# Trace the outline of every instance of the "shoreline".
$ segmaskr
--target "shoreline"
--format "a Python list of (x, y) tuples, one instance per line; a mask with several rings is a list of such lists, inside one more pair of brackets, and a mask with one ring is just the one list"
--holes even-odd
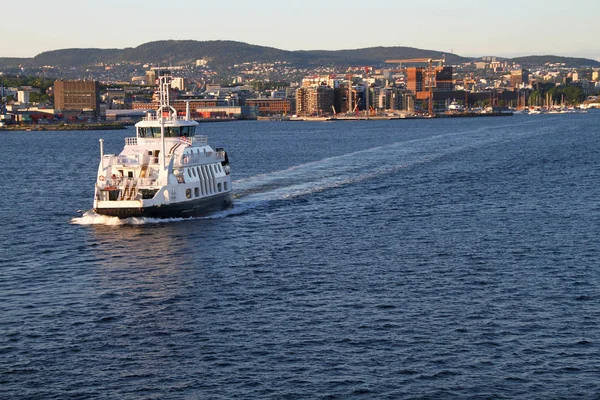
[(27, 131), (25, 132), (34, 131), (65, 131), (88, 130), (118, 130), (127, 129), (125, 125), (121, 123), (84, 123), (82, 124), (52, 124), (30, 125), (8, 125), (0, 127), (0, 131)]

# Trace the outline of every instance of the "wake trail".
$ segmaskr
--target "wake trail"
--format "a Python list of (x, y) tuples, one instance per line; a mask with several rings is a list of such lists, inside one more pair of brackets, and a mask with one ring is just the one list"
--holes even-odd
[[(372, 181), (379, 177), (394, 174), (401, 170), (432, 162), (445, 156), (505, 141), (517, 140), (522, 137), (528, 137), (545, 133), (540, 131), (527, 132), (509, 129), (536, 122), (529, 120), (518, 123), (451, 132), (382, 145), (306, 163), (279, 170), (234, 181), (233, 208), (213, 213), (207, 216), (192, 219), (216, 219), (239, 215), (267, 205), (274, 201), (291, 199), (366, 181)], [(157, 219), (153, 218), (133, 218), (123, 219), (99, 215), (90, 210), (71, 220), (71, 224), (86, 225), (106, 225), (111, 226), (161, 224), (179, 222), (190, 218)]]

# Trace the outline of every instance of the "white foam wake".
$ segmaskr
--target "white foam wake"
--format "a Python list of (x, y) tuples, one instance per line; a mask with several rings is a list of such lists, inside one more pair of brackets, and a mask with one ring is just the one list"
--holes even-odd
[(111, 226), (134, 225), (159, 224), (177, 222), (187, 220), (184, 218), (168, 218), (162, 219), (156, 218), (134, 217), (121, 219), (117, 217), (106, 216), (98, 214), (91, 210), (87, 210), (79, 217), (75, 217), (71, 219), (71, 224), (82, 225), (100, 225)]
[[(366, 149), (293, 166), (284, 170), (275, 171), (234, 181), (234, 208), (195, 219), (218, 219), (243, 214), (273, 201), (291, 199), (366, 181), (372, 181), (379, 177), (396, 173), (402, 169), (433, 161), (447, 155), (507, 140), (514, 140), (525, 134), (521, 133), (511, 134), (505, 131), (506, 125), (496, 127), (480, 127), (476, 130), (457, 132), (445, 132), (438, 135), (404, 141)], [(190, 219), (178, 218), (166, 219), (144, 218), (132, 218), (122, 219), (100, 215), (88, 210), (81, 217), (73, 218), (71, 223), (82, 225), (139, 225), (177, 222)], [(527, 132), (525, 136), (531, 136), (534, 132)]]

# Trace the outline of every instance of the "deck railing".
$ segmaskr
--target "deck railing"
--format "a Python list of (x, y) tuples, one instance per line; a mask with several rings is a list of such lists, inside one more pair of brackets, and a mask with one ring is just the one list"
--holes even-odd
[(206, 162), (206, 157), (210, 157), (214, 154), (216, 158), (216, 161), (225, 161), (225, 151), (221, 151), (215, 152), (211, 151), (207, 151), (199, 154), (194, 154), (182, 156), (179, 159), (175, 160), (174, 166), (179, 166), (177, 167), (186, 166), (192, 164), (198, 164)]
[(104, 180), (102, 184), (98, 185), (101, 190), (113, 189), (124, 189), (128, 187), (138, 187), (159, 186), (157, 179), (147, 178), (131, 178), (125, 177), (121, 178), (119, 177)]
[[(190, 140), (191, 140), (192, 143), (198, 145), (204, 145), (208, 144), (208, 137), (205, 135), (198, 135), (191, 137), (185, 139)], [(138, 143), (138, 138), (136, 137), (126, 137), (125, 140), (125, 144), (128, 145), (137, 145)], [(172, 140), (183, 140), (179, 138), (181, 137), (168, 137), (164, 138), (167, 140), (171, 139)], [(145, 138), (148, 139), (160, 139), (160, 137), (154, 138), (149, 137), (151, 138)]]

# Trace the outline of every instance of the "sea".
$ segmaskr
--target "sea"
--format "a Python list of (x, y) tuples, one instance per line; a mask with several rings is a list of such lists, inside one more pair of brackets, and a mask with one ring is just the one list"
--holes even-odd
[(214, 147), (225, 147), (230, 159), (234, 191), (234, 208), (196, 219), (118, 219), (94, 215), (91, 210), (100, 152), (99, 139), (105, 139), (105, 153), (118, 153), (134, 131), (0, 132), (0, 399), (599, 399), (600, 387), (600, 109), (585, 114), (418, 120), (315, 122), (247, 121), (201, 124), (200, 130)]

